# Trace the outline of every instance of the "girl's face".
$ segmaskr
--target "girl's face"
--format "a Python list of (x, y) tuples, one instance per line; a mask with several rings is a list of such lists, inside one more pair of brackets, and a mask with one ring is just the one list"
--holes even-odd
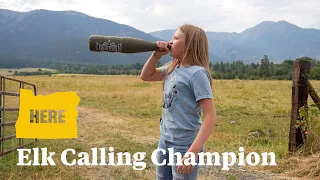
[(183, 32), (179, 29), (178, 28), (174, 35), (171, 41), (170, 40), (171, 47), (170, 54), (171, 56), (180, 60), (183, 60), (181, 59), (183, 56), (184, 52), (185, 40), (185, 36)]

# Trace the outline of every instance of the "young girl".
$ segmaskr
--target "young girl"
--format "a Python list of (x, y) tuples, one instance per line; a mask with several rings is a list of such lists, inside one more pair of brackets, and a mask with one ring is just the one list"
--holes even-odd
[[(159, 49), (152, 54), (145, 64), (140, 75), (141, 79), (145, 81), (160, 81), (164, 80), (163, 89), (164, 87), (163, 97), (162, 116), (160, 120), (160, 137), (158, 149), (164, 149), (166, 152), (158, 151), (157, 158), (158, 163), (163, 163), (163, 166), (157, 166), (156, 173), (158, 180), (182, 179), (197, 179), (199, 170), (199, 166), (187, 165), (184, 162), (185, 158), (189, 160), (191, 156), (185, 156), (186, 152), (191, 152), (195, 154), (196, 162), (199, 162), (198, 157), (198, 153), (203, 151), (203, 147), (213, 130), (216, 122), (216, 113), (211, 86), (211, 77), (209, 69), (208, 43), (205, 31), (200, 28), (190, 24), (186, 24), (177, 28), (172, 40), (168, 42), (157, 42)], [(169, 53), (168, 46), (170, 42), (171, 47), (170, 54), (173, 57), (171, 62), (159, 68), (155, 67), (162, 56)], [(174, 165), (171, 166), (167, 165), (171, 160), (169, 158), (169, 148), (173, 148), (175, 152), (181, 153), (182, 157), (182, 165), (176, 165), (178, 156), (174, 156)], [(204, 118), (203, 123), (201, 120), (201, 111), (203, 112)]]

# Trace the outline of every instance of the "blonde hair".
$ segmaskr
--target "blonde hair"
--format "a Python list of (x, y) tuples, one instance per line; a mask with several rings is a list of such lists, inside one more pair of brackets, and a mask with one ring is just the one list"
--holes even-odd
[[(184, 53), (182, 61), (186, 61), (188, 61), (183, 64), (187, 64), (191, 66), (194, 65), (202, 66), (204, 68), (208, 71), (210, 78), (210, 84), (212, 88), (212, 77), (210, 72), (209, 63), (209, 59), (208, 40), (206, 34), (204, 30), (196, 26), (189, 24), (185, 24), (181, 26), (176, 29), (179, 29), (184, 33), (185, 37), (185, 46)], [(164, 82), (166, 78), (169, 74), (173, 72), (173, 71), (179, 63), (183, 63), (181, 61), (175, 58), (173, 58), (171, 62), (167, 64), (171, 64), (165, 76), (163, 83), (163, 88), (164, 86)]]

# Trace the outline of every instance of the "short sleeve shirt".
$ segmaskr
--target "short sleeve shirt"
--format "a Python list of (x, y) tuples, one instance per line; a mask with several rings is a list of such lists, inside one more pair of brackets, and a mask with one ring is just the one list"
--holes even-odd
[(166, 64), (164, 65), (160, 67), (159, 66), (160, 72), (164, 75), (166, 75), (167, 72), (170, 67), (171, 64)]
[[(202, 123), (201, 118), (201, 109), (200, 105), (199, 100), (207, 98), (213, 99), (213, 95), (212, 90), (210, 84), (210, 77), (208, 71), (204, 68), (200, 66), (196, 66), (182, 67), (176, 67), (173, 72), (169, 74), (165, 80), (163, 96), (162, 115), (160, 125), (160, 129), (161, 137), (170, 142), (183, 145), (190, 144), (194, 141), (198, 133)], [(160, 72), (166, 72), (167, 67), (163, 67)]]

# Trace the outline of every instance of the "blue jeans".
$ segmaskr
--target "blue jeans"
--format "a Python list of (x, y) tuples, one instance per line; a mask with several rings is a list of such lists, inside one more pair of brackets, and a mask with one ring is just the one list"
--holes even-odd
[[(194, 166), (192, 173), (188, 174), (181, 174), (177, 171), (178, 165), (172, 165), (174, 166), (167, 165), (169, 162), (169, 153), (168, 148), (173, 148), (174, 153), (177, 152), (181, 153), (181, 155), (182, 159), (184, 155), (188, 150), (192, 144), (186, 145), (178, 145), (160, 138), (158, 145), (158, 149), (162, 149), (166, 151), (165, 155), (163, 152), (159, 151), (157, 153), (157, 162), (160, 163), (164, 162), (165, 159), (166, 163), (166, 164), (162, 166), (156, 166), (156, 175), (158, 180), (196, 180), (199, 172), (199, 166), (197, 165)], [(174, 164), (177, 164), (177, 156), (173, 156), (173, 160)], [(203, 146), (201, 150), (200, 152), (203, 152)], [(199, 161), (198, 159), (197, 164)]]

